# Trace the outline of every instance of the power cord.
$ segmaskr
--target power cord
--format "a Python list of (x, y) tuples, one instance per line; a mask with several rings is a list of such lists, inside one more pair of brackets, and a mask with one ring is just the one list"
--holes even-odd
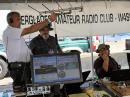
[(66, 86), (64, 85), (63, 89), (65, 94), (65, 97), (69, 97), (66, 90)]

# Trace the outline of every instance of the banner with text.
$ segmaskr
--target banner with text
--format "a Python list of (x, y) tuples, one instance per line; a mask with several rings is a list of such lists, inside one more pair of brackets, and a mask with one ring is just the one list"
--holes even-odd
[[(52, 24), (55, 29), (53, 32), (52, 30), (51, 34), (55, 34), (55, 30), (57, 34), (59, 36), (84, 36), (103, 35), (110, 34), (123, 33), (130, 32), (130, 7), (126, 4), (128, 4), (127, 2), (123, 4), (119, 2), (112, 3), (117, 6), (111, 6), (113, 7), (107, 9), (103, 6), (96, 6), (96, 4), (98, 5), (99, 4), (104, 5), (104, 3), (100, 4), (102, 3), (100, 2), (101, 3), (95, 3), (95, 5), (93, 8), (93, 3), (86, 6), (84, 3), (83, 12), (76, 11), (72, 11), (72, 12), (73, 13), (64, 15), (65, 14), (58, 15), (56, 22), (56, 26), (54, 26), (54, 23)], [(26, 7), (24, 6), (25, 9), (19, 9), (16, 7), (15, 6), (15, 10), (20, 12), (21, 14), (21, 21), (22, 27), (26, 27), (34, 24), (44, 20), (44, 19), (48, 18), (50, 14), (45, 14), (39, 15), (39, 13), (31, 9), (29, 9), (26, 5)], [(35, 5), (35, 8), (41, 10), (41, 8), (39, 5)], [(46, 5), (51, 8), (50, 6), (55, 5), (51, 4), (53, 5)], [(116, 5), (120, 5), (121, 6), (118, 6)], [(45, 10), (47, 9), (42, 9)], [(34, 33), (33, 35), (35, 35)]]

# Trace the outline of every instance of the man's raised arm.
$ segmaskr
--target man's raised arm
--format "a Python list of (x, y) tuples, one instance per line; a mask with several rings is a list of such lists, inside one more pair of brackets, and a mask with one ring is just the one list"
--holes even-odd
[(32, 33), (38, 31), (42, 28), (49, 24), (50, 22), (54, 22), (56, 20), (57, 16), (57, 14), (53, 12), (50, 16), (49, 19), (45, 19), (44, 21), (37, 23), (29, 27), (23, 29), (23, 31), (21, 35), (21, 36), (25, 36), (24, 35)]

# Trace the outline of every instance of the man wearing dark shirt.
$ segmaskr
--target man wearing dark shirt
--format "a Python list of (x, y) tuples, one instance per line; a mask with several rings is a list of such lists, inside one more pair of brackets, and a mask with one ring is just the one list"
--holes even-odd
[(60, 52), (62, 52), (57, 42), (56, 38), (50, 35), (49, 36), (49, 31), (53, 30), (53, 28), (51, 28), (51, 24), (49, 24), (49, 25), (39, 30), (40, 34), (31, 40), (30, 44), (30, 48), (32, 52), (34, 55), (45, 54), (62, 53)]
[(94, 66), (96, 73), (99, 78), (103, 78), (107, 76), (108, 76), (108, 75), (111, 71), (119, 69), (119, 65), (118, 64), (110, 55), (110, 49), (109, 51), (110, 46), (105, 44), (100, 44), (98, 47), (97, 51), (95, 52), (99, 53), (99, 58), (96, 59), (94, 63)]

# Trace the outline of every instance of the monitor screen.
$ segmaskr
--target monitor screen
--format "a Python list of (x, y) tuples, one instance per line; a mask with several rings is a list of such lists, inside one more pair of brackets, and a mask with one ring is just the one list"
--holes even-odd
[(36, 55), (32, 56), (32, 74), (33, 84), (40, 84), (45, 85), (43, 84), (47, 85), (54, 84), (66, 83), (70, 83), (81, 82), (82, 80), (82, 75), (80, 59), (80, 55), (76, 53), (71, 53), (67, 54), (63, 54), (47, 55)]

